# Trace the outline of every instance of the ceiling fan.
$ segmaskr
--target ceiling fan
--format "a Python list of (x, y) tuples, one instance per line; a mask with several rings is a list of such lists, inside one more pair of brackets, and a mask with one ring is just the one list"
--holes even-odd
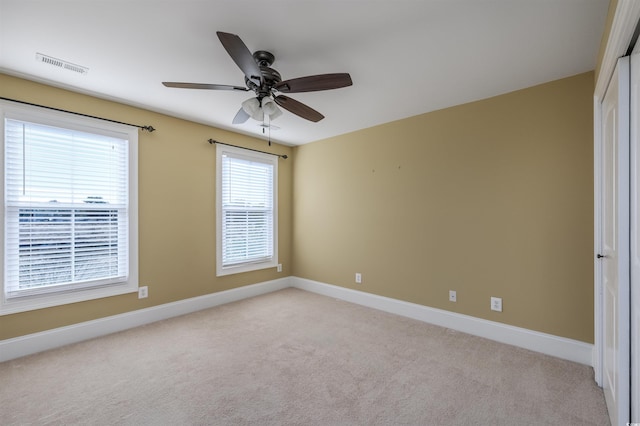
[(324, 118), (322, 114), (308, 106), (287, 96), (278, 93), (296, 93), (327, 90), (351, 86), (352, 82), (350, 75), (346, 73), (321, 74), (291, 79), (282, 81), (281, 76), (278, 71), (270, 67), (276, 59), (272, 53), (261, 50), (251, 53), (238, 35), (218, 31), (217, 36), (225, 49), (244, 74), (246, 87), (229, 85), (173, 82), (163, 82), (163, 86), (177, 88), (218, 90), (255, 91), (256, 97), (243, 101), (242, 106), (233, 119), (233, 124), (241, 124), (252, 118), (261, 121), (266, 114), (272, 119), (282, 114), (274, 103), (294, 114), (316, 123)]

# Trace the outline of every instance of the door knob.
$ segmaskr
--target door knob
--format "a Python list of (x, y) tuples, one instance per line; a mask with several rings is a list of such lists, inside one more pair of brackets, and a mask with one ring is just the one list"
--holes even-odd
[(606, 256), (607, 255), (597, 254), (597, 258), (599, 259), (601, 258), (605, 258)]

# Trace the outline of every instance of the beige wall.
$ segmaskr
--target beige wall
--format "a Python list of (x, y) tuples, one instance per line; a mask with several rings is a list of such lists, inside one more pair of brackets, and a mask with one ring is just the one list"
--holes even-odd
[[(592, 113), (593, 73), (587, 73), (532, 88), (391, 123), (295, 148), (274, 145), (271, 151), (291, 156), (280, 161), (279, 204), (280, 259), (284, 266), (283, 274), (272, 270), (215, 278), (214, 148), (205, 141), (211, 138), (252, 148), (267, 149), (265, 141), (0, 74), (0, 95), (158, 128), (154, 133), (140, 132), (140, 283), (149, 286), (150, 298), (140, 300), (132, 294), (0, 317), (0, 340), (291, 275), (347, 287), (588, 342), (593, 342), (593, 285), (592, 266), (593, 236)], [(503, 297), (504, 313), (489, 310), (489, 296)], [(458, 303), (448, 303), (448, 289), (458, 290)], [(361, 286), (353, 282), (355, 271), (364, 274)]]
[(152, 125), (158, 130), (153, 133), (139, 132), (139, 222), (140, 284), (149, 286), (149, 298), (139, 300), (135, 294), (131, 294), (0, 317), (0, 340), (31, 333), (233, 288), (288, 276), (291, 272), (292, 207), (292, 159), (279, 161), (279, 259), (283, 265), (283, 273), (277, 273), (274, 269), (216, 278), (215, 273), (215, 147), (206, 142), (210, 138), (255, 149), (260, 149), (291, 156), (292, 148), (279, 145), (268, 147), (265, 141), (111, 102), (47, 86), (0, 74), (0, 96), (16, 99), (137, 124)]
[[(293, 275), (587, 342), (593, 342), (593, 134), (592, 103), (594, 73), (590, 72), (516, 92), (399, 121), (294, 148), (294, 238)], [(492, 312), (489, 308), (490, 296), (503, 297), (503, 313)], [(457, 290), (458, 303), (448, 302), (448, 289)], [(354, 284), (354, 273), (363, 273), (363, 284)]]

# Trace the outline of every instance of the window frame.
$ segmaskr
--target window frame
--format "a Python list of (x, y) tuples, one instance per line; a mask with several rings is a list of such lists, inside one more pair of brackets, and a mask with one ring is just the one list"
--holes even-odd
[[(277, 267), (278, 261), (278, 156), (271, 154), (258, 152), (237, 147), (221, 144), (216, 144), (216, 276), (222, 276)], [(261, 261), (249, 261), (227, 266), (223, 266), (223, 253), (222, 248), (223, 244), (222, 221), (223, 223), (222, 198), (222, 188), (223, 184), (222, 167), (222, 157), (226, 154), (236, 158), (270, 164), (273, 166), (272, 187), (272, 234), (273, 253), (271, 258)]]
[[(0, 212), (0, 271), (2, 271), (3, 283), (0, 289), (0, 315), (4, 315), (108, 297), (137, 292), (138, 286), (138, 129), (135, 127), (33, 106), (17, 105), (11, 102), (0, 100), (0, 132), (2, 136), (2, 148), (0, 152), (0, 161), (2, 165), (2, 173), (0, 173), (0, 189), (3, 203)], [(24, 296), (7, 298), (6, 282), (5, 257), (7, 253), (6, 238), (6, 214), (7, 208), (5, 196), (5, 152), (6, 148), (5, 135), (5, 122), (6, 118), (37, 123), (50, 126), (104, 135), (116, 135), (128, 141), (128, 274), (122, 281), (105, 285), (96, 284), (95, 286), (71, 288), (66, 287), (58, 291), (51, 291), (39, 294), (29, 294), (27, 290)]]

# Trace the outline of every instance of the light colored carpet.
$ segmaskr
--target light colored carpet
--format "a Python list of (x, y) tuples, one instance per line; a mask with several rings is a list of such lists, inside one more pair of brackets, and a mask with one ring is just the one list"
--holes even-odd
[(602, 391), (594, 384), (592, 368), (292, 288), (0, 364), (0, 425), (72, 425), (547, 425), (609, 425)]

